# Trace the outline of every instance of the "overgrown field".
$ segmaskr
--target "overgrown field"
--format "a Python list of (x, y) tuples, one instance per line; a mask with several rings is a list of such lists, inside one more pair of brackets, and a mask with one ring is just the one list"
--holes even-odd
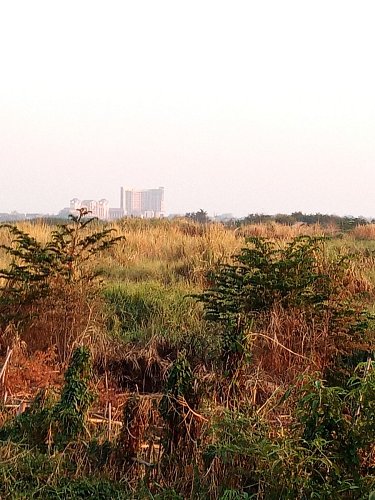
[(8, 499), (309, 499), (368, 499), (375, 490), (375, 364), (374, 360), (375, 226), (359, 226), (345, 233), (312, 225), (255, 224), (239, 227), (181, 221), (125, 219), (107, 227), (81, 213), (68, 223), (53, 225), (42, 222), (0, 226), (0, 430), (0, 498)]

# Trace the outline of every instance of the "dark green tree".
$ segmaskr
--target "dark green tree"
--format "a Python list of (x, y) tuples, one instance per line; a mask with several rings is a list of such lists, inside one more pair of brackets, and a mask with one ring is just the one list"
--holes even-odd
[(201, 224), (207, 223), (211, 220), (210, 219), (208, 216), (207, 212), (202, 209), (200, 209), (200, 210), (196, 212), (187, 213), (186, 212), (185, 217), (194, 221), (194, 222), (203, 223)]

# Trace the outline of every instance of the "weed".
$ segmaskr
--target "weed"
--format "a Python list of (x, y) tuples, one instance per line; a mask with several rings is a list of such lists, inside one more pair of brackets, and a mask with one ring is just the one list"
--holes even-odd
[(90, 355), (87, 348), (81, 347), (74, 351), (65, 375), (65, 383), (58, 401), (56, 394), (48, 390), (40, 391), (28, 409), (23, 413), (7, 423), (0, 431), (0, 438), (5, 439), (11, 439), (15, 441), (24, 441), (43, 450), (49, 449), (54, 445), (62, 447), (82, 436), (84, 430), (87, 413), (94, 399), (93, 394), (89, 388), (89, 384), (92, 375), (90, 361)]
[(63, 445), (70, 441), (74, 440), (83, 433), (85, 425), (85, 419), (88, 411), (94, 400), (94, 396), (89, 388), (89, 384), (92, 374), (91, 370), (90, 355), (88, 349), (84, 347), (80, 347), (74, 351), (67, 370), (65, 374), (65, 384), (62, 390), (60, 400), (53, 409), (53, 416), (56, 429), (56, 434), (55, 441), (57, 445)]

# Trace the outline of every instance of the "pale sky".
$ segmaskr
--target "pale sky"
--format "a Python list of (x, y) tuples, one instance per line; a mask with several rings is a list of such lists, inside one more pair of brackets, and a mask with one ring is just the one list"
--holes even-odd
[(375, 216), (375, 1), (316, 0), (226, 0), (108, 0), (104, 1), (4, 0), (0, 4), (0, 213), (13, 210), (56, 213), (74, 198), (107, 198), (112, 206), (119, 206), (119, 188), (165, 188), (167, 214), (206, 209), (209, 214), (231, 212), (239, 216), (255, 212), (270, 213), (300, 211)]

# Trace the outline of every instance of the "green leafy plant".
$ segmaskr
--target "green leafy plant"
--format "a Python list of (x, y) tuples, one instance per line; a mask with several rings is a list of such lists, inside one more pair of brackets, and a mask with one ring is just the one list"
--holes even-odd
[[(189, 411), (197, 407), (198, 400), (194, 385), (195, 385), (195, 378), (189, 363), (184, 352), (180, 352), (177, 358), (170, 368), (163, 396), (159, 404), (159, 411), (166, 424), (166, 430), (165, 449), (169, 452), (177, 447), (180, 441), (185, 439), (187, 435), (187, 425), (192, 422), (189, 416)], [(190, 436), (194, 435), (191, 431)]]
[(275, 498), (296, 499), (313, 498), (324, 499), (329, 497), (355, 499), (366, 498), (374, 488), (375, 480), (372, 458), (375, 433), (374, 416), (375, 394), (374, 361), (358, 366), (350, 381), (350, 388), (329, 387), (319, 378), (312, 378), (301, 388), (296, 391), (297, 401), (294, 425), (277, 429), (272, 428), (269, 422), (251, 408), (232, 411), (227, 411), (214, 421), (211, 444), (205, 449), (203, 457), (208, 471), (215, 459), (221, 466), (216, 468), (222, 475), (216, 479), (222, 487), (260, 498)]
[(2, 245), (3, 250), (12, 258), (9, 268), (0, 270), (0, 276), (5, 283), (0, 289), (0, 329), (4, 331), (9, 324), (14, 323), (18, 331), (28, 343), (35, 344), (37, 349), (44, 349), (52, 343), (57, 344), (59, 355), (63, 361), (67, 359), (73, 341), (87, 321), (84, 315), (85, 309), (89, 315), (90, 308), (89, 303), (97, 291), (96, 281), (97, 273), (92, 265), (92, 257), (116, 244), (122, 237), (113, 236), (113, 229), (98, 229), (93, 226), (95, 218), (87, 217), (88, 212), (82, 208), (76, 216), (71, 215), (71, 221), (60, 226), (52, 232), (49, 242), (43, 244), (17, 226), (3, 225), (2, 229), (8, 229), (13, 239), (11, 245)]
[(74, 351), (67, 370), (65, 374), (65, 383), (61, 395), (60, 400), (53, 409), (53, 417), (55, 429), (55, 440), (57, 444), (61, 445), (66, 443), (75, 439), (83, 433), (85, 426), (85, 421), (87, 413), (94, 400), (94, 395), (89, 386), (92, 374), (91, 368), (90, 353), (87, 347), (79, 347)]
[(355, 340), (363, 342), (364, 334), (369, 327), (370, 315), (364, 311), (357, 298), (348, 292), (344, 279), (349, 260), (344, 256), (329, 258), (326, 251), (324, 239), (300, 236), (283, 245), (271, 240), (256, 237), (248, 239), (248, 245), (233, 257), (233, 264), (220, 264), (209, 275), (210, 284), (207, 290), (194, 297), (204, 305), (205, 318), (219, 324), (222, 347), (222, 359), (227, 370), (231, 373), (236, 369), (246, 352), (248, 331), (252, 329), (260, 329), (269, 322), (270, 314), (277, 308), (281, 311), (298, 311), (305, 319), (305, 325), (313, 325), (317, 329), (328, 329), (331, 353), (343, 353), (350, 350)]
[(9, 439), (15, 442), (25, 442), (36, 447), (40, 450), (45, 451), (48, 445), (48, 438), (51, 428), (53, 417), (53, 409), (59, 396), (56, 392), (49, 390), (40, 390), (32, 402), (30, 406), (25, 412), (20, 414), (16, 418), (6, 421), (5, 425), (0, 430), (0, 439), (4, 440)]

